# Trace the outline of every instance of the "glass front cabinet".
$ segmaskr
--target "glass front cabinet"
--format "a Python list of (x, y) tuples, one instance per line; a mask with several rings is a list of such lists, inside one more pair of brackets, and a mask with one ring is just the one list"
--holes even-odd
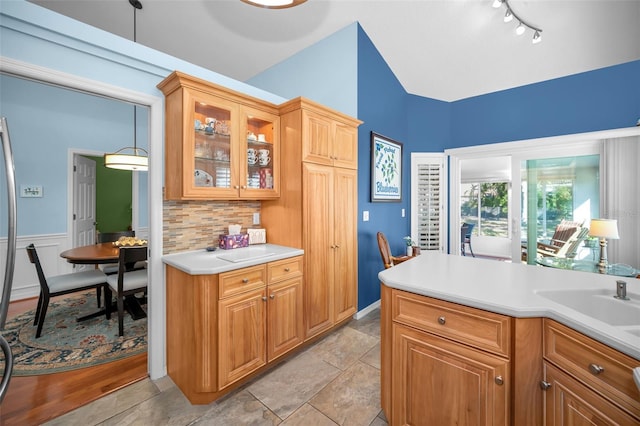
[(166, 139), (165, 156), (165, 200), (228, 199), (270, 199), (279, 197), (279, 118), (276, 107), (271, 104), (175, 71), (157, 86), (165, 93), (165, 135)]

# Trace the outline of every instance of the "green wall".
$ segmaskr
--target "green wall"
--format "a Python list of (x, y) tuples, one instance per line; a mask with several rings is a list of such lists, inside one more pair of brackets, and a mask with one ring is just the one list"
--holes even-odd
[(130, 171), (111, 169), (104, 167), (104, 157), (86, 157), (96, 161), (96, 219), (97, 223), (96, 227), (99, 232), (113, 232), (126, 230), (130, 229), (132, 221), (132, 208), (131, 204), (132, 196), (132, 172)]

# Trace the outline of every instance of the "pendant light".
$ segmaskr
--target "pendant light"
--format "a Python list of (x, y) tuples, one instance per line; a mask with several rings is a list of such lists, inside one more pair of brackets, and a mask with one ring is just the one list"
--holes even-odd
[[(137, 147), (137, 112), (135, 104), (133, 107), (133, 132), (133, 136), (134, 143), (133, 147), (126, 147), (119, 150), (114, 153), (104, 154), (104, 163), (105, 167), (115, 169), (137, 171), (148, 171), (148, 154), (146, 150)], [(134, 9), (134, 34), (133, 41), (136, 42), (136, 9), (142, 9), (142, 3), (138, 0), (128, 0)], [(127, 153), (128, 150), (132, 153)]]
[(294, 7), (305, 2), (307, 0), (240, 0), (246, 3), (255, 6), (265, 8), (274, 9), (278, 9), (289, 8)]

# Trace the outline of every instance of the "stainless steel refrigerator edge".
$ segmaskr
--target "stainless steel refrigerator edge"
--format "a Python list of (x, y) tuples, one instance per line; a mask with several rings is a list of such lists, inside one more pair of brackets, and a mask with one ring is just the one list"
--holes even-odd
[[(7, 255), (2, 293), (2, 298), (0, 302), (0, 331), (4, 330), (10, 299), (15, 265), (16, 247), (16, 228), (17, 214), (16, 195), (15, 172), (10, 140), (6, 117), (0, 117), (0, 139), (2, 142), (3, 154), (5, 162), (6, 177), (8, 201), (8, 216)], [(13, 357), (11, 349), (3, 335), (0, 333), (0, 345), (5, 357), (5, 367), (3, 376), (0, 382), (0, 405), (6, 394), (12, 373), (13, 365)]]

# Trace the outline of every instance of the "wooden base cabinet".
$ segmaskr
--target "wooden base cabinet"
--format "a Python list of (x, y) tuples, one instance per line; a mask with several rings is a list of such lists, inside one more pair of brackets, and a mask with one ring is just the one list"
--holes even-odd
[(634, 383), (632, 371), (640, 362), (553, 320), (545, 319), (543, 323), (544, 349), (544, 379), (541, 386), (545, 389), (545, 425), (563, 426), (572, 425), (640, 425), (640, 392)]
[(548, 387), (545, 393), (545, 426), (580, 426), (597, 425), (602, 426), (606, 425), (615, 426), (637, 426), (640, 421), (580, 382), (556, 368), (552, 364), (544, 362), (545, 374), (545, 383)]
[(508, 360), (473, 349), (427, 333), (420, 332), (408, 327), (393, 324), (393, 360), (392, 407), (393, 405), (392, 425), (507, 425), (509, 421), (508, 404), (510, 379)]
[(209, 403), (245, 383), (248, 379), (270, 367), (273, 361), (285, 355), (303, 343), (303, 258), (301, 256), (214, 275), (190, 275), (167, 265), (167, 372), (193, 405)]

